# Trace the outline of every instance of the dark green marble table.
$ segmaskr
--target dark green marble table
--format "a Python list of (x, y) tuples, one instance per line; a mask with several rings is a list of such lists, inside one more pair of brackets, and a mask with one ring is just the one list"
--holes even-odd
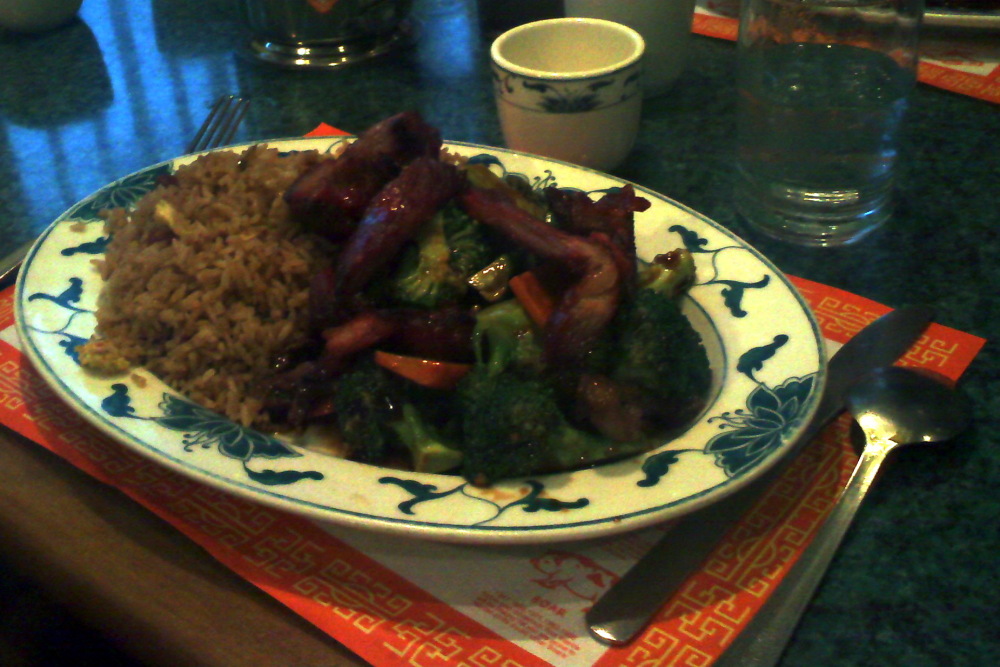
[[(103, 185), (140, 168), (180, 154), (216, 97), (230, 92), (252, 98), (252, 108), (237, 137), (238, 141), (302, 135), (321, 121), (354, 132), (402, 109), (417, 109), (449, 139), (502, 146), (488, 72), (488, 35), (481, 29), (475, 0), (417, 0), (415, 11), (419, 33), (412, 47), (375, 61), (324, 72), (282, 70), (248, 58), (246, 35), (233, 1), (212, 0), (85, 0), (78, 20), (52, 32), (38, 35), (0, 34), (0, 257), (34, 237), (66, 208)], [(761, 238), (744, 228), (730, 201), (734, 172), (734, 47), (729, 43), (695, 36), (687, 70), (668, 95), (647, 101), (636, 151), (617, 175), (672, 197), (742, 234), (787, 272), (846, 289), (894, 307), (919, 301), (933, 305), (939, 322), (990, 339), (1000, 328), (1000, 107), (921, 85), (915, 92), (904, 132), (899, 209), (891, 224), (857, 244), (840, 249), (804, 249)], [(997, 624), (1000, 554), (1000, 404), (996, 381), (1000, 368), (995, 344), (989, 343), (967, 373), (962, 386), (975, 402), (975, 426), (952, 445), (903, 451), (864, 508), (783, 659), (782, 665), (899, 665), (904, 667), (1000, 664)], [(32, 446), (0, 430), (0, 448)], [(17, 552), (20, 545), (6, 541), (4, 552)]]

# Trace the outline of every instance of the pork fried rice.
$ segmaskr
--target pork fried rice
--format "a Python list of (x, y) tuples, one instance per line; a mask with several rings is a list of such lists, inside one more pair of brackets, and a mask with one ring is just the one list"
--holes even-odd
[(295, 178), (322, 157), (314, 151), (281, 155), (274, 149), (252, 147), (242, 154), (234, 152), (211, 152), (180, 168), (129, 210), (118, 208), (105, 212), (107, 229), (112, 236), (100, 270), (106, 282), (100, 298), (95, 335), (81, 350), (81, 363), (106, 374), (141, 365), (191, 399), (244, 425), (265, 425), (261, 397), (254, 395), (276, 355), (306, 343), (309, 283), (319, 257), (316, 238), (303, 232), (291, 219), (282, 195)]

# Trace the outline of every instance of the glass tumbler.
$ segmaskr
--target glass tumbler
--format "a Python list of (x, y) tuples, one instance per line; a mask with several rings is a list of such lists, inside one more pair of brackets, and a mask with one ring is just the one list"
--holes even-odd
[(918, 33), (923, 13), (923, 0), (743, 0), (738, 41), (738, 174), (735, 205), (750, 225), (774, 237), (806, 245), (823, 246), (851, 243), (882, 225), (891, 217), (900, 125), (916, 78)]
[(409, 22), (412, 0), (238, 0), (243, 18), (251, 33), (250, 50), (258, 60), (291, 69), (328, 69), (361, 62), (385, 54), (409, 44), (412, 32)]

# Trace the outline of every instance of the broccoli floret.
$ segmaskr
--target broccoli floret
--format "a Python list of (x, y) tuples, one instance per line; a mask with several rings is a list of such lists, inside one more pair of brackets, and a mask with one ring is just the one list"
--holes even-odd
[(655, 404), (655, 421), (664, 425), (675, 425), (688, 419), (704, 403), (711, 383), (711, 370), (706, 351), (700, 336), (680, 309), (677, 300), (658, 290), (646, 288), (638, 291), (632, 299), (622, 305), (611, 325), (609, 350), (603, 350), (603, 360), (611, 365), (606, 371), (611, 378), (625, 385), (634, 385), (646, 391)]
[(430, 405), (431, 398), (407, 391), (411, 384), (397, 381), (395, 377), (381, 368), (369, 357), (357, 362), (339, 378), (333, 406), (341, 436), (350, 447), (347, 457), (362, 462), (376, 464), (384, 463), (395, 453), (408, 452), (413, 469), (420, 472), (443, 472), (458, 467), (462, 454), (447, 443), (444, 437), (425, 418), (417, 404)]
[(413, 469), (418, 472), (441, 473), (457, 468), (462, 463), (463, 453), (444, 441), (438, 431), (425, 421), (415, 405), (407, 403), (402, 406), (400, 417), (391, 422), (390, 426), (409, 451)]
[(476, 314), (476, 322), (473, 333), (473, 345), (478, 365), (485, 367), (490, 375), (497, 375), (511, 366), (541, 370), (542, 352), (531, 321), (528, 315), (516, 300), (508, 299), (481, 309)]
[(371, 358), (364, 358), (339, 377), (333, 404), (338, 427), (342, 437), (349, 446), (349, 458), (368, 463), (379, 463), (385, 460), (394, 447), (395, 435), (389, 426), (400, 397), (400, 390), (386, 372), (375, 364)]
[(463, 476), (476, 485), (485, 485), (502, 479), (578, 468), (646, 450), (649, 444), (635, 443), (616, 443), (609, 439), (580, 430), (569, 423), (559, 408), (552, 388), (538, 379), (522, 377), (514, 373), (491, 374), (487, 367), (478, 367), (459, 383), (458, 391), (464, 415), (462, 425)]
[(393, 298), (406, 305), (431, 309), (443, 304), (457, 301), (467, 289), (464, 277), (452, 267), (450, 262), (452, 251), (444, 231), (444, 218), (440, 212), (422, 227), (414, 243), (407, 247), (400, 261), (398, 270), (391, 281)]
[(463, 211), (456, 203), (452, 202), (442, 210), (440, 214), (444, 236), (451, 251), (449, 262), (452, 268), (465, 280), (497, 258), (498, 252), (493, 246), (488, 229)]
[(430, 309), (459, 301), (470, 289), (469, 278), (496, 258), (498, 252), (491, 248), (485, 228), (451, 202), (423, 225), (415, 239), (403, 251), (398, 268), (390, 279), (390, 295), (393, 300), (404, 305)]
[(695, 265), (692, 253), (685, 249), (678, 249), (670, 252), (658, 255), (650, 263), (638, 259), (637, 274), (637, 283), (640, 288), (652, 289), (672, 297), (676, 297), (689, 287), (695, 278)]
[(589, 355), (587, 370), (608, 378), (621, 389), (618, 395), (630, 401), (641, 416), (636, 437), (623, 437), (602, 427), (600, 435), (575, 425), (561, 408), (555, 383), (559, 381), (559, 373), (546, 372), (541, 363), (540, 349), (529, 318), (516, 301), (505, 301), (480, 310), (473, 339), (477, 357), (475, 369), (459, 383), (458, 392), (462, 416), (463, 475), (475, 484), (488, 484), (494, 480), (577, 468), (648, 450), (665, 429), (686, 421), (706, 397), (711, 378), (708, 360), (700, 338), (671, 296), (653, 289), (643, 289), (622, 305), (601, 344)]

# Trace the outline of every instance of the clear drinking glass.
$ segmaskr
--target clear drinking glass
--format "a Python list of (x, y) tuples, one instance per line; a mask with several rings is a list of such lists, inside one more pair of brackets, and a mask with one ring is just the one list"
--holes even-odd
[(891, 216), (900, 124), (916, 78), (918, 33), (923, 13), (923, 0), (743, 0), (738, 43), (738, 158), (737, 207), (751, 225), (775, 237), (809, 245), (838, 245), (854, 241), (883, 224)]
[(259, 60), (284, 67), (302, 69), (328, 69), (356, 63), (385, 54), (410, 43), (412, 30), (408, 24), (412, 0), (239, 0), (238, 4), (244, 20), (251, 32), (250, 47), (252, 53)]

